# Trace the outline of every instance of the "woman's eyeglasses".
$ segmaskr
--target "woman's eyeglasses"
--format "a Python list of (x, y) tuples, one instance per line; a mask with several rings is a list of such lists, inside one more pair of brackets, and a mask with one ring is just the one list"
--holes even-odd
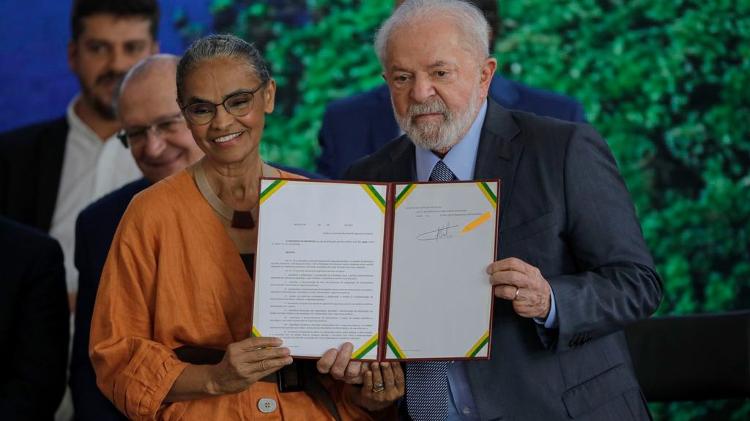
[(227, 113), (239, 117), (247, 115), (251, 111), (254, 94), (266, 84), (263, 81), (259, 86), (250, 91), (242, 91), (231, 95), (224, 99), (221, 103), (201, 102), (193, 103), (181, 108), (185, 116), (190, 123), (198, 125), (204, 125), (210, 123), (215, 116), (219, 105), (223, 106)]

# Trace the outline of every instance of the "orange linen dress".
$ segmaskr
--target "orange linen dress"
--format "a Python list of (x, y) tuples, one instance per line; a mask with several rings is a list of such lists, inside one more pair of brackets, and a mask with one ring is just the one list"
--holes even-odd
[[(183, 402), (163, 403), (164, 399), (176, 379), (187, 365), (176, 357), (172, 350), (185, 345), (225, 349), (228, 344), (247, 338), (251, 330), (251, 308), (254, 290), (253, 282), (247, 273), (238, 251), (221, 222), (197, 188), (191, 175), (184, 170), (135, 195), (120, 223), (104, 268), (93, 314), (89, 351), (96, 374), (98, 387), (129, 418), (137, 420), (319, 420), (334, 419), (323, 406), (303, 392), (279, 393), (275, 383), (257, 382), (244, 392)], [(342, 382), (332, 382), (329, 392), (343, 419), (370, 419), (369, 415), (346, 398)], [(276, 411), (264, 414), (258, 409), (259, 399), (272, 398), (278, 403)], [(288, 172), (283, 177), (296, 177)]]

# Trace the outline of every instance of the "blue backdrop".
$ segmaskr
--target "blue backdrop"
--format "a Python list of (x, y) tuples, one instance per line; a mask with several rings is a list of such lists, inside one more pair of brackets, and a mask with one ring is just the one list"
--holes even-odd
[[(70, 16), (71, 0), (26, 0), (22, 1), (0, 0), (0, 52), (0, 84), (2, 88), (0, 98), (0, 132), (34, 122), (57, 117), (63, 114), (68, 103), (79, 89), (77, 81), (68, 68), (66, 56), (67, 44), (70, 38)], [(162, 52), (181, 54), (185, 46), (175, 26), (175, 18), (181, 13), (187, 14), (191, 22), (200, 24), (207, 28), (211, 27), (210, 5), (213, 0), (161, 0), (162, 17), (159, 34)]]

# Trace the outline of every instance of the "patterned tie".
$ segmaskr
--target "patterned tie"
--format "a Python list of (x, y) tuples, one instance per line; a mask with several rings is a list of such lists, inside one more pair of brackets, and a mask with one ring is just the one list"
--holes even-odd
[[(414, 421), (428, 421), (445, 420), (447, 416), (449, 393), (448, 395), (447, 361), (434, 361), (432, 362), (415, 362), (406, 364), (406, 401), (409, 414)], [(432, 170), (429, 181), (452, 181), (457, 178), (444, 162), (440, 159)]]
[(434, 166), (428, 181), (436, 181), (443, 182), (457, 180), (454, 174), (445, 163), (440, 159)]

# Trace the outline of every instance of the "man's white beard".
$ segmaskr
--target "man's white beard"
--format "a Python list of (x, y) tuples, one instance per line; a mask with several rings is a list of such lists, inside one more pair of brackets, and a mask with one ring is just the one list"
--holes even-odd
[[(457, 114), (448, 109), (445, 103), (438, 97), (424, 103), (410, 105), (407, 110), (406, 117), (394, 112), (397, 121), (401, 129), (407, 134), (414, 144), (426, 150), (445, 151), (457, 144), (473, 122), (478, 108), (479, 90), (473, 90), (468, 106), (463, 113)], [(438, 113), (443, 114), (443, 122), (415, 123), (414, 118), (417, 114)]]

